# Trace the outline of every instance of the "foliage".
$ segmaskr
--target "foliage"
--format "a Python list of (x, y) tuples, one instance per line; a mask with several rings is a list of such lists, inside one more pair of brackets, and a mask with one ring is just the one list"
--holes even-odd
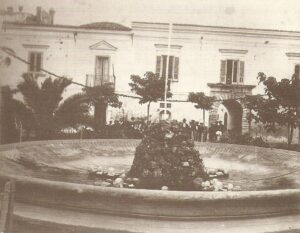
[(248, 110), (247, 117), (250, 126), (253, 119), (256, 123), (261, 122), (262, 122), (267, 131), (270, 131), (275, 132), (276, 128), (275, 127), (278, 120), (278, 115), (277, 113), (280, 106), (278, 105), (278, 101), (270, 99), (265, 99), (263, 96), (259, 95), (255, 95), (251, 96), (247, 96), (242, 100), (244, 105)]
[(205, 93), (201, 92), (195, 92), (197, 93), (191, 92), (190, 94), (189, 92), (188, 101), (195, 103), (195, 108), (206, 110), (210, 110), (211, 109), (213, 104), (215, 100), (215, 97), (206, 96)]
[[(25, 108), (31, 117), (31, 121), (34, 127), (38, 139), (50, 139), (63, 128), (70, 127), (76, 127), (83, 123), (89, 111), (88, 105), (82, 101), (80, 94), (71, 96), (61, 103), (64, 90), (71, 84), (71, 81), (65, 78), (59, 78), (53, 79), (50, 77), (46, 78), (39, 86), (37, 79), (30, 74), (23, 74), (23, 81), (17, 85), (18, 91), (22, 94)], [(17, 114), (18, 116), (22, 116), (22, 114)], [(23, 118), (22, 120), (23, 124), (25, 121)]]
[(36, 125), (36, 131), (38, 139), (47, 139), (51, 138), (55, 131), (56, 127), (54, 120), (54, 115), (59, 105), (59, 103), (62, 99), (62, 94), (66, 87), (70, 85), (71, 81), (65, 78), (57, 79), (52, 80), (51, 77), (46, 78), (44, 82), (39, 86), (37, 79), (30, 74), (23, 74), (23, 81), (17, 85), (18, 90), (23, 96), (24, 102), (28, 109), (32, 112)]
[(121, 108), (120, 107), (122, 106), (122, 102), (119, 101), (118, 97), (115, 93), (114, 88), (109, 84), (103, 84), (105, 85), (92, 87), (84, 88), (84, 97), (85, 101), (94, 106), (94, 122), (93, 126), (96, 131), (97, 131), (104, 128), (106, 123), (106, 114), (107, 108), (108, 106)]
[(192, 92), (190, 94), (189, 92), (188, 101), (194, 103), (195, 103), (195, 108), (200, 109), (198, 108), (202, 109), (203, 113), (203, 121), (205, 124), (205, 110), (209, 110), (212, 109), (213, 104), (215, 100), (215, 97), (206, 96), (205, 93), (201, 92), (195, 92), (197, 93)]
[[(288, 131), (288, 144), (291, 144), (293, 133), (293, 129), (297, 127), (300, 128), (300, 79), (294, 74), (291, 79), (282, 79), (281, 81), (277, 81), (273, 76), (267, 77), (264, 73), (260, 72), (258, 75), (259, 83), (263, 83), (265, 87), (265, 92), (269, 99), (263, 101), (263, 103), (259, 107), (258, 116), (260, 121), (264, 123), (268, 126), (272, 126), (274, 131), (275, 127), (275, 123), (278, 123), (280, 125), (287, 125)], [(261, 108), (265, 108), (269, 111), (264, 110)]]
[(89, 119), (89, 113), (90, 107), (89, 103), (84, 101), (84, 95), (83, 93), (79, 93), (71, 96), (64, 100), (59, 106), (55, 112), (54, 119), (57, 125), (57, 127), (61, 129), (69, 127), (78, 128), (79, 125), (89, 125), (90, 120)]
[(13, 99), (13, 95), (15, 91), (8, 86), (4, 86), (2, 89), (3, 106), (2, 110), (3, 110), (2, 116), (3, 120), (2, 125), (3, 135), (3, 143), (10, 143), (15, 142), (19, 140), (20, 130), (21, 123), (23, 128), (28, 132), (35, 129), (35, 125), (33, 120), (33, 116), (30, 110), (20, 101)]
[(112, 107), (116, 107), (120, 108), (122, 105), (122, 101), (121, 103), (118, 99), (118, 96), (116, 95), (113, 87), (109, 84), (103, 84), (105, 85), (85, 88), (83, 90), (85, 94), (85, 97), (84, 97), (88, 102), (92, 102), (93, 104), (101, 102), (102, 103), (108, 105)]
[(230, 132), (226, 134), (223, 134), (221, 138), (221, 142), (232, 144), (247, 145), (257, 146), (262, 147), (269, 147), (269, 145), (268, 143), (264, 141), (262, 137), (251, 137), (249, 133), (241, 134), (239, 134), (235, 132)]
[(136, 177), (140, 179), (140, 188), (160, 188), (165, 185), (172, 189), (181, 190), (186, 190), (192, 187), (191, 186), (192, 180), (198, 177), (204, 179), (207, 177), (199, 152), (194, 149), (193, 142), (189, 139), (189, 135), (181, 125), (175, 122), (168, 123), (166, 122), (161, 122), (156, 124), (152, 124), (145, 133), (143, 140), (136, 149), (135, 157), (130, 171), (128, 175), (131, 177)]
[[(131, 88), (131, 91), (140, 96), (141, 98), (139, 102), (141, 104), (148, 103), (148, 108), (147, 117), (149, 120), (149, 110), (151, 102), (156, 102), (160, 100), (163, 100), (165, 91), (165, 78), (161, 78), (156, 74), (152, 72), (146, 72), (143, 78), (137, 75), (131, 75), (131, 78), (132, 82), (128, 84)], [(168, 89), (167, 94), (167, 98), (171, 97), (173, 95), (172, 94)]]

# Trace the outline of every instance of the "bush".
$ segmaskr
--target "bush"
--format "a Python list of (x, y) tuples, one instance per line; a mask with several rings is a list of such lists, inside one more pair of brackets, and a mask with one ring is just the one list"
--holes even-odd
[(270, 147), (268, 143), (264, 141), (262, 137), (251, 137), (249, 133), (241, 134), (234, 132), (230, 132), (228, 133), (224, 133), (222, 137), (221, 138), (221, 142), (226, 143), (233, 144), (246, 145), (250, 145), (262, 147)]
[(163, 186), (167, 186), (171, 189), (176, 190), (190, 190), (192, 186), (192, 182), (196, 178), (206, 179), (207, 177), (202, 160), (198, 151), (194, 149), (194, 143), (189, 139), (190, 135), (180, 124), (173, 122), (174, 123), (161, 122), (150, 126), (146, 131), (143, 139), (136, 149), (134, 161), (128, 176), (139, 178), (140, 182), (139, 188), (159, 189)]

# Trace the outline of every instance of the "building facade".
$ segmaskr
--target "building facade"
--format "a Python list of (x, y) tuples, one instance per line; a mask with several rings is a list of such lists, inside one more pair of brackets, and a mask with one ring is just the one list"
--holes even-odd
[[(132, 74), (143, 75), (146, 71), (151, 71), (163, 76), (167, 75), (171, 82), (170, 87), (173, 95), (166, 106), (159, 102), (151, 105), (151, 120), (158, 120), (162, 115), (166, 108), (170, 118), (180, 120), (184, 118), (203, 122), (201, 110), (195, 108), (192, 103), (185, 102), (189, 92), (204, 92), (217, 98), (212, 110), (207, 113), (206, 125), (218, 121), (222, 121), (228, 129), (236, 129), (242, 131), (247, 130), (246, 111), (239, 99), (253, 93), (262, 93), (262, 87), (257, 86), (257, 75), (259, 71), (278, 78), (289, 78), (294, 72), (296, 64), (300, 64), (300, 32), (255, 29), (173, 24), (171, 34), (169, 24), (163, 23), (133, 22), (131, 28), (113, 23), (102, 22), (78, 26), (60, 25), (53, 24), (54, 13), (52, 9), (45, 23), (23, 22), (3, 22), (0, 37), (1, 45), (12, 49), (16, 54), (29, 62), (29, 65), (13, 59), (9, 67), (1, 68), (1, 84), (15, 87), (24, 72), (34, 73), (42, 81), (45, 74), (39, 70), (43, 68), (62, 76), (66, 76), (76, 82), (90, 86), (102, 84), (106, 82), (114, 82), (116, 92), (125, 95), (133, 95), (128, 84)], [(108, 109), (107, 121), (120, 117), (141, 117), (146, 115), (146, 105), (140, 105), (137, 99), (125, 97), (119, 97), (123, 103), (122, 109)], [(81, 91), (81, 87), (73, 85), (66, 90), (65, 97)], [(170, 46), (168, 51), (169, 35), (171, 35)]]

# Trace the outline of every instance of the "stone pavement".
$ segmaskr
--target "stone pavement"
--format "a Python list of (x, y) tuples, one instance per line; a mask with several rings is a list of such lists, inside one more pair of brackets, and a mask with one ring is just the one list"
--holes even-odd
[[(261, 218), (244, 219), (210, 220), (188, 221), (182, 221), (160, 220), (137, 218), (123, 217), (84, 212), (84, 210), (78, 211), (62, 209), (53, 209), (44, 207), (27, 205), (27, 204), (16, 203), (15, 210), (15, 214), (17, 218), (26, 219), (32, 221), (43, 222), (45, 227), (47, 224), (57, 224), (57, 226), (64, 226), (65, 232), (104, 233), (124, 233), (129, 232), (134, 233), (138, 232), (145, 233), (206, 233), (210, 232), (217, 233), (244, 233), (286, 232), (294, 233), (298, 231), (294, 229), (300, 229), (300, 214), (284, 216), (277, 216)], [(30, 229), (24, 229), (24, 233), (31, 232)], [(40, 233), (53, 232), (53, 231), (40, 232)], [(293, 231), (287, 231), (293, 229)]]

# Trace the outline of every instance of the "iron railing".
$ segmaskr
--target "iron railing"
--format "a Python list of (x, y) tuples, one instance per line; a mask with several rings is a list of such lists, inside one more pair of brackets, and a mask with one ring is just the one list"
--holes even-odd
[(86, 86), (90, 87), (107, 85), (112, 85), (114, 88), (115, 84), (115, 77), (112, 75), (95, 75), (87, 74), (86, 77)]

